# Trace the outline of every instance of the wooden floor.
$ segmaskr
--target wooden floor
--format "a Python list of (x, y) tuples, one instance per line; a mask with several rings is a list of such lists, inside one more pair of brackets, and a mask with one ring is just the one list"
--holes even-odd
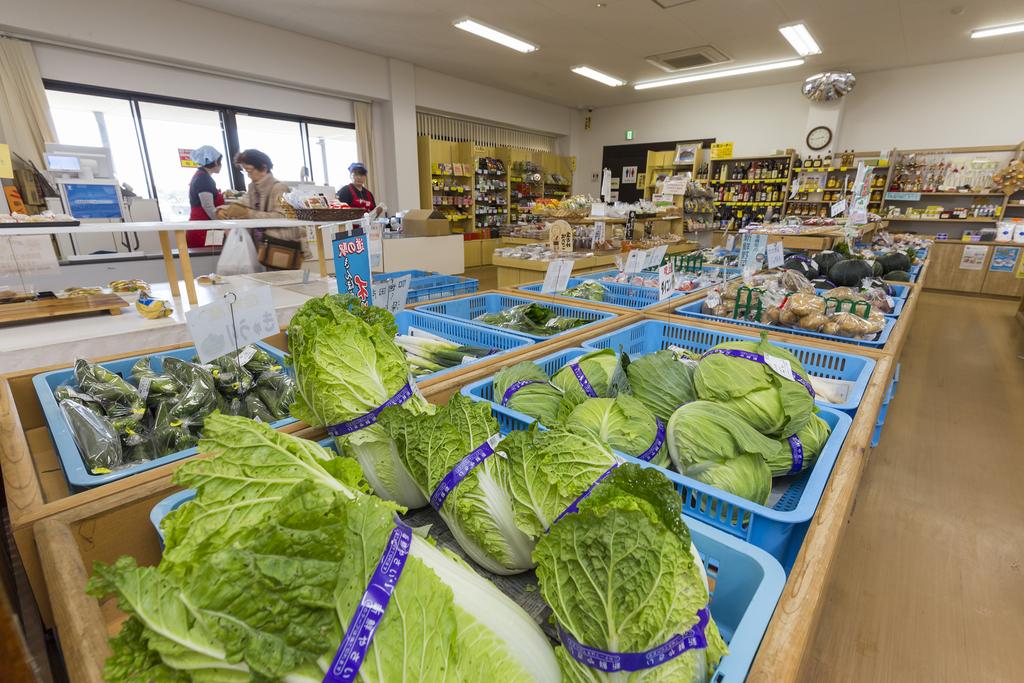
[(903, 355), (901, 378), (878, 449), (871, 454), (849, 526), (843, 538), (810, 662), (806, 662), (800, 683), (854, 682), (1024, 681), (1024, 330), (1014, 321), (1015, 303), (925, 292)]

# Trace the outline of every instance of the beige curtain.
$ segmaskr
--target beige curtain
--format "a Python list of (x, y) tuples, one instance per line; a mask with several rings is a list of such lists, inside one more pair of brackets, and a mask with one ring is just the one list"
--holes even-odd
[(367, 165), (368, 171), (368, 185), (379, 202), (383, 191), (380, 181), (381, 176), (375, 158), (373, 142), (372, 107), (370, 103), (355, 101), (353, 105), (355, 124), (358, 160)]
[(2, 38), (0, 42), (0, 135), (13, 152), (35, 163), (38, 169), (42, 169), (46, 142), (56, 141), (48, 104), (34, 51), (30, 43), (17, 40)]

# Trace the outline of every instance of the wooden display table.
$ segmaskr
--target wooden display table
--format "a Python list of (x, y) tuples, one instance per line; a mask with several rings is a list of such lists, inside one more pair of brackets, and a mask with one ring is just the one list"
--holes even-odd
[[(819, 251), (832, 249), (836, 244), (844, 239), (845, 233), (843, 226), (823, 226), (817, 229), (806, 231), (799, 234), (777, 234), (769, 232), (757, 231), (752, 234), (769, 234), (768, 243), (782, 242), (786, 250)], [(877, 222), (858, 227), (858, 239), (864, 239), (885, 226), (885, 222)], [(739, 235), (752, 233), (738, 233), (734, 231), (727, 231), (715, 230), (713, 237), (713, 246), (725, 246), (727, 235)]]
[[(493, 259), (494, 266), (498, 266), (497, 281), (498, 288), (513, 288), (519, 285), (535, 282), (543, 278), (547, 270), (549, 261), (533, 260), (503, 257), (495, 255)], [(610, 269), (615, 267), (615, 258), (623, 253), (618, 251), (600, 252), (594, 255), (575, 260), (573, 273), (578, 274)], [(700, 247), (694, 242), (679, 242), (668, 247), (667, 254), (679, 254), (695, 251)]]
[[(925, 288), (983, 295), (1017, 297), (1024, 296), (1024, 277), (1019, 277), (1024, 267), (1024, 245), (1010, 242), (965, 242), (958, 240), (935, 240), (928, 256), (928, 275), (922, 274), (919, 280)], [(1002, 262), (994, 264), (993, 259), (998, 252), (1002, 255), (1015, 255), (1011, 270), (1006, 270)]]

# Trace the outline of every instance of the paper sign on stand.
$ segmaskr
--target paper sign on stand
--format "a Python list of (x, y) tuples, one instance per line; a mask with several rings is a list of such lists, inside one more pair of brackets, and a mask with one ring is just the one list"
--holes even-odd
[(332, 248), (338, 291), (343, 294), (351, 294), (358, 297), (365, 305), (372, 305), (373, 301), (370, 285), (371, 281), (368, 237), (364, 234), (333, 240)]
[(594, 229), (592, 247), (598, 243), (602, 243), (606, 241), (606, 226), (605, 221), (595, 221), (594, 225)]
[(832, 204), (830, 208), (830, 214), (832, 218), (839, 216), (846, 211), (847, 207), (847, 201), (844, 199), (839, 201)]
[(733, 155), (734, 142), (722, 142), (720, 143), (711, 143), (711, 159), (716, 160), (731, 159)]
[(573, 259), (559, 259), (549, 262), (548, 268), (545, 277), (540, 293), (547, 293), (562, 292), (567, 288), (569, 279), (571, 275), (574, 263)]
[(664, 181), (662, 190), (662, 194), (675, 195), (685, 195), (689, 182), (689, 178), (684, 177), (682, 178), (672, 178)]
[(670, 260), (658, 268), (659, 298), (659, 302), (669, 298), (675, 293), (675, 276), (674, 265)]
[(59, 264), (50, 237), (45, 235), (38, 236), (13, 236), (4, 238), (0, 237), (0, 275), (17, 275), (55, 273), (59, 271)]
[(638, 249), (634, 249), (629, 252), (623, 269), (626, 274), (635, 274), (641, 272), (646, 265), (648, 257), (647, 250)]
[(756, 272), (761, 269), (767, 245), (768, 234), (762, 234), (750, 233), (745, 235), (741, 244), (739, 253), (738, 262), (739, 267), (745, 271)]
[(735, 247), (735, 235), (728, 235), (726, 239), (726, 245), (725, 247), (727, 251), (733, 251)]
[(767, 245), (767, 267), (770, 269), (783, 267), (784, 261), (784, 248), (783, 243), (781, 240)]
[(849, 216), (846, 227), (848, 236), (855, 226), (867, 224), (868, 205), (871, 191), (868, 176), (874, 168), (861, 162), (858, 167), (857, 175), (853, 186), (852, 203), (849, 208)]
[(556, 221), (549, 225), (549, 248), (556, 253), (568, 253), (573, 251), (573, 228), (564, 221)]
[(659, 246), (648, 250), (648, 259), (645, 268), (650, 268), (659, 267), (664, 259), (668, 246), (666, 245), (661, 245)]
[(394, 315), (405, 309), (411, 281), (411, 275), (404, 275), (397, 278), (392, 278), (378, 282), (373, 282), (371, 286), (373, 305), (387, 310)]
[(206, 363), (246, 346), (278, 333), (280, 329), (273, 303), (271, 288), (267, 286), (259, 286), (239, 293), (229, 292), (220, 300), (189, 310), (185, 315), (187, 327), (194, 342), (200, 361)]

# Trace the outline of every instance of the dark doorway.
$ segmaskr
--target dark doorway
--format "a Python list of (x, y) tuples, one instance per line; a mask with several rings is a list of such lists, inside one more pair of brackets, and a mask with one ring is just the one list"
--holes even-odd
[(647, 152), (674, 150), (679, 143), (700, 143), (703, 149), (710, 149), (711, 143), (715, 142), (716, 138), (696, 139), (608, 146), (603, 147), (602, 168), (611, 168), (612, 178), (620, 178), (619, 191), (619, 201), (632, 203), (641, 199), (643, 194), (642, 189), (635, 183), (626, 185), (621, 182), (624, 167), (637, 166), (639, 174), (645, 174), (647, 162)]

